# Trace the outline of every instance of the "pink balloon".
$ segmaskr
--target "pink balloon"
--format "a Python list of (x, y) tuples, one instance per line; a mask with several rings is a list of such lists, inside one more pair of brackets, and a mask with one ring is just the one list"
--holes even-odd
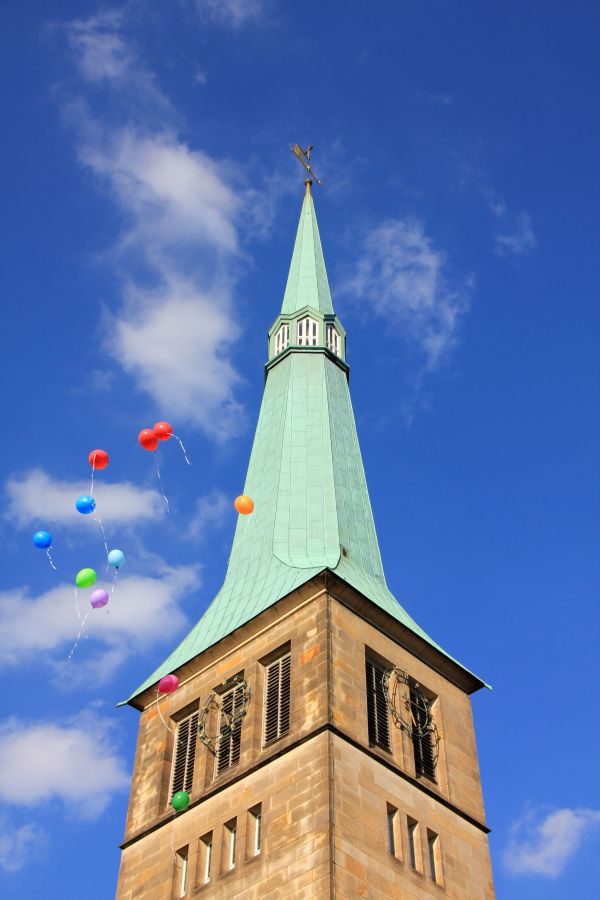
[(158, 686), (158, 690), (160, 693), (169, 694), (175, 691), (179, 686), (179, 678), (173, 674), (169, 674), (160, 679)]
[(96, 589), (92, 594), (90, 598), (91, 606), (95, 609), (103, 607), (107, 604), (109, 600), (109, 596), (106, 590), (100, 589)]

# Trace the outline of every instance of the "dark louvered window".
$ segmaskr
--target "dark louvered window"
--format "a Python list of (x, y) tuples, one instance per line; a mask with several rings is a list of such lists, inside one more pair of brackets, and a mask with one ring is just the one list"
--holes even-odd
[(221, 696), (221, 711), (219, 715), (219, 737), (216, 756), (216, 775), (219, 775), (222, 771), (235, 765), (239, 762), (241, 741), (241, 719), (239, 715), (244, 703), (244, 689), (242, 685), (237, 685)]
[(382, 680), (385, 669), (367, 658), (366, 663), (366, 679), (369, 744), (391, 751), (389, 721), (387, 706), (385, 699)]
[(289, 733), (290, 721), (290, 691), (291, 657), (288, 653), (267, 665), (265, 671), (265, 699), (263, 743), (265, 747)]
[(417, 692), (410, 688), (410, 703), (412, 719), (417, 727), (413, 729), (412, 737), (416, 774), (436, 781), (436, 754), (434, 744), (434, 738), (428, 725), (431, 720), (431, 714), (429, 708), (430, 704), (421, 692)]
[(189, 793), (192, 789), (198, 724), (198, 712), (195, 712), (178, 723), (175, 739), (174, 758), (171, 786), (171, 796), (178, 791), (185, 791)]

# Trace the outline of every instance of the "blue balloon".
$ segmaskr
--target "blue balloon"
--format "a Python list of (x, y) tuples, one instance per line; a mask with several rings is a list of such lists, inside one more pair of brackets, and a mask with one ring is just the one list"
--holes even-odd
[(119, 549), (115, 549), (110, 551), (107, 558), (110, 565), (112, 565), (115, 569), (119, 569), (123, 564), (125, 560), (125, 554)]
[(76, 509), (83, 515), (87, 515), (91, 513), (95, 510), (96, 506), (96, 502), (94, 498), (86, 495), (81, 495), (77, 500), (75, 504)]
[(50, 547), (52, 543), (52, 537), (50, 533), (42, 530), (35, 533), (33, 537), (33, 542), (35, 546), (41, 549), (46, 549)]

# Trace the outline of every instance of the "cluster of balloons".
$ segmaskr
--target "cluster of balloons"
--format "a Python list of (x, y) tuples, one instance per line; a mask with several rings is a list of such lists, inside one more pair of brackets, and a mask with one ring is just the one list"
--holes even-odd
[[(78, 588), (86, 589), (92, 587), (96, 582), (97, 578), (97, 574), (95, 570), (91, 568), (83, 568), (77, 574), (75, 578), (75, 583)], [(109, 600), (109, 595), (107, 591), (103, 589), (97, 589), (91, 594), (90, 601), (92, 608), (97, 609), (106, 606)], [(113, 549), (108, 554), (108, 563), (117, 571), (122, 566), (125, 560), (125, 555), (121, 549)]]
[(145, 449), (149, 451), (155, 451), (159, 441), (166, 441), (173, 436), (172, 426), (166, 421), (160, 421), (154, 425), (152, 429), (146, 428), (139, 432), (138, 439), (140, 445)]

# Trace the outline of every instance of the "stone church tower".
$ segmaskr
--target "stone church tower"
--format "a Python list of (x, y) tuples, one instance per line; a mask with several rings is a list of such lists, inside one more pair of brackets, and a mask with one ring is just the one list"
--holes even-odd
[[(306, 190), (281, 312), (269, 332), (265, 389), (244, 490), (255, 502), (254, 513), (239, 517), (225, 580), (220, 592), (187, 637), (126, 702), (142, 712), (117, 895), (118, 900), (332, 898), (388, 898), (447, 897), (462, 900), (489, 900), (494, 893), (469, 694), (485, 685), (437, 645), (401, 607), (386, 585), (350, 399), (345, 331), (333, 310), (309, 179)], [(177, 674), (181, 686), (172, 694), (157, 694), (157, 680), (169, 673)], [(176, 814), (170, 804), (174, 792), (189, 792), (189, 808)]]

